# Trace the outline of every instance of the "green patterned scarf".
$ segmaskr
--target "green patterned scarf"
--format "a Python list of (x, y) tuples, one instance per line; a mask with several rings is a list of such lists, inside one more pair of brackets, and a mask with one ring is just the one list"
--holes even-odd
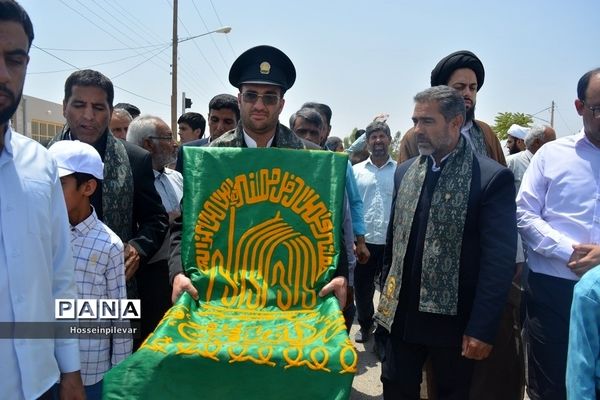
[(133, 235), (132, 228), (133, 204), (133, 177), (127, 153), (124, 145), (108, 131), (106, 149), (104, 159), (104, 178), (102, 186), (102, 196), (103, 222), (107, 225), (120, 237), (123, 242), (129, 241)]
[(470, 138), (475, 154), (480, 155), (489, 156), (484, 138), (484, 133), (475, 122), (473, 119), (472, 124), (469, 130), (469, 134)]
[[(461, 134), (457, 148), (451, 153), (446, 161), (432, 196), (426, 231), (422, 263), (419, 311), (447, 315), (457, 315), (458, 285), (461, 249), (472, 175), (473, 151)], [(392, 264), (380, 300), (376, 320), (389, 331), (393, 322), (401, 288), (404, 260), (414, 217), (428, 169), (428, 156), (421, 156), (411, 165), (403, 178), (396, 197), (394, 221), (394, 234)]]

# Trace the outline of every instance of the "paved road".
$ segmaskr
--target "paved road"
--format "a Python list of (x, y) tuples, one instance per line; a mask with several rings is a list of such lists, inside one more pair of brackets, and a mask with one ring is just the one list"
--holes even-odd
[(359, 359), (357, 370), (353, 383), (352, 393), (349, 399), (354, 400), (382, 399), (382, 385), (380, 379), (380, 363), (373, 352), (373, 338), (364, 344), (354, 342), (354, 333), (359, 330), (359, 325), (355, 322), (351, 330), (350, 338), (355, 344)]
[[(350, 400), (360, 400), (383, 399), (382, 392), (382, 385), (380, 379), (380, 364), (373, 351), (373, 337), (366, 343), (363, 344), (354, 342), (354, 335), (360, 329), (356, 319), (351, 330), (350, 337), (355, 345), (359, 358), (357, 369), (353, 384)], [(375, 307), (377, 307), (379, 296), (377, 291), (375, 297)], [(426, 393), (422, 391), (421, 398), (426, 398)], [(530, 400), (526, 394), (524, 400)]]
[[(382, 399), (382, 385), (380, 379), (381, 364), (373, 352), (373, 345), (374, 343), (372, 335), (367, 343), (361, 344), (354, 341), (355, 334), (360, 328), (355, 318), (354, 324), (351, 329), (350, 337), (355, 345), (359, 359), (357, 370), (353, 383), (352, 392), (350, 398), (352, 400)], [(377, 290), (374, 297), (376, 310), (379, 298), (379, 293)]]

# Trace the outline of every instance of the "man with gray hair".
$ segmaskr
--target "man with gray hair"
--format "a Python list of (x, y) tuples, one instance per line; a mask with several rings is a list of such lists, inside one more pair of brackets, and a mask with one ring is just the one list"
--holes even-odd
[(110, 123), (109, 128), (115, 137), (123, 140), (127, 140), (126, 139), (128, 128), (133, 118), (132, 117), (127, 110), (119, 108), (114, 108), (112, 114)]
[(526, 149), (524, 151), (509, 155), (506, 159), (508, 168), (513, 172), (515, 179), (515, 187), (518, 194), (523, 176), (534, 154), (545, 144), (556, 139), (556, 134), (554, 129), (549, 126), (535, 126), (530, 128), (524, 139)]
[[(155, 180), (154, 185), (169, 216), (169, 230), (175, 218), (180, 215), (180, 204), (183, 194), (183, 179), (180, 173), (165, 166), (174, 161), (177, 148), (170, 127), (160, 118), (149, 115), (142, 115), (131, 122), (127, 135), (128, 141), (145, 149), (150, 153)], [(141, 320), (141, 327), (142, 339), (151, 333), (171, 304), (171, 291), (168, 262), (169, 256), (169, 232), (168, 232), (158, 252), (137, 272), (138, 286), (143, 312)]]
[(437, 395), (441, 399), (468, 399), (474, 361), (485, 359), (490, 354), (513, 275), (516, 244), (516, 225), (513, 177), (510, 171), (487, 157), (477, 154), (460, 131), (465, 117), (465, 103), (459, 92), (447, 86), (435, 86), (416, 95), (413, 116), (413, 130), (420, 155), (399, 165), (395, 174), (395, 193), (384, 255), (384, 286), (375, 320), (387, 333), (382, 373), (384, 398), (418, 398), (423, 365), (427, 357), (431, 358), (436, 380)]

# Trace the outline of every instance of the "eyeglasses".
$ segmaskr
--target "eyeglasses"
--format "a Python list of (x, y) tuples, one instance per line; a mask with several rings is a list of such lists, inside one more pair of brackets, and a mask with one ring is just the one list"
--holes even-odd
[(242, 92), (242, 98), (244, 102), (254, 104), (258, 101), (259, 98), (262, 98), (262, 101), (265, 106), (269, 106), (276, 105), (281, 97), (275, 94), (264, 94), (260, 95), (254, 92)]
[[(593, 117), (597, 119), (600, 118), (600, 106), (587, 106), (585, 107), (591, 111), (592, 111)], [(582, 102), (585, 106), (585, 104), (582, 100)]]
[(166, 140), (173, 141), (173, 138), (170, 136), (148, 136), (149, 139)]

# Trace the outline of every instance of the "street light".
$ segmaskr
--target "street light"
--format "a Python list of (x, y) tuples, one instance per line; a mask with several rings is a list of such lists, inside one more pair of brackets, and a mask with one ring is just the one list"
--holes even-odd
[(224, 26), (215, 30), (192, 36), (185, 38), (180, 39), (176, 42), (180, 43), (197, 38), (199, 37), (208, 35), (214, 33), (222, 33), (226, 34), (230, 32), (232, 28), (229, 26)]
[(228, 26), (225, 26), (209, 32), (181, 39), (178, 39), (177, 32), (178, 0), (173, 0), (173, 17), (172, 58), (172, 84), (171, 107), (171, 126), (173, 134), (173, 138), (177, 139), (177, 63), (177, 45), (182, 42), (187, 41), (214, 33), (222, 33), (226, 34), (230, 32), (232, 28)]

